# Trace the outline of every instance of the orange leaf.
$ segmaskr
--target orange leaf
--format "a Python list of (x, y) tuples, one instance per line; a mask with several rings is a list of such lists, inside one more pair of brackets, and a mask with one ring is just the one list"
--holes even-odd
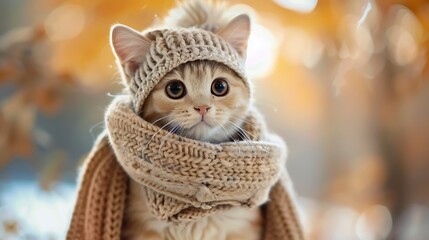
[(41, 86), (37, 89), (34, 92), (34, 102), (39, 109), (43, 112), (48, 113), (52, 113), (58, 111), (61, 105), (61, 101), (60, 96), (58, 91), (53, 84), (53, 83), (48, 84), (50, 85)]

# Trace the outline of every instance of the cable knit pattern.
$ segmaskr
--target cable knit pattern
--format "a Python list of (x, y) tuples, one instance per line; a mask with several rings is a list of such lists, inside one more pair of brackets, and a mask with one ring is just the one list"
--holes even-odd
[[(274, 142), (255, 141), (251, 142), (229, 142), (218, 144), (207, 143), (185, 138), (171, 133), (147, 122), (137, 115), (128, 107), (130, 103), (119, 98), (109, 108), (106, 115), (107, 129), (110, 141), (118, 161), (132, 179), (146, 187), (148, 199), (152, 211), (160, 220), (184, 222), (186, 220), (195, 220), (219, 210), (224, 210), (234, 206), (253, 207), (264, 203), (267, 199), (270, 188), (278, 181), (281, 169), (285, 164), (286, 154), (284, 144), (279, 138)], [(251, 132), (247, 126), (258, 125), (254, 115), (248, 115), (244, 129), (251, 135), (255, 136), (256, 132)], [(188, 210), (193, 206), (193, 211)]]
[(266, 133), (263, 120), (255, 109), (250, 111), (243, 126), (252, 138), (250, 143), (242, 141), (213, 144), (193, 140), (173, 134), (167, 135), (166, 131), (162, 130), (139, 117), (145, 98), (165, 74), (181, 64), (196, 60), (210, 60), (225, 64), (240, 76), (250, 91), (250, 86), (244, 71), (244, 64), (236, 52), (229, 44), (213, 33), (194, 28), (153, 30), (144, 33), (153, 43), (144, 63), (126, 83), (130, 96), (117, 97), (110, 106), (105, 119), (107, 129), (99, 137), (85, 162), (75, 207), (67, 235), (67, 240), (107, 240), (120, 239), (128, 185), (130, 178), (141, 184), (147, 198), (148, 207), (153, 214), (162, 220), (181, 224), (199, 219), (208, 215), (235, 207), (262, 207), (264, 211), (264, 233), (260, 240), (303, 240), (303, 235), (291, 197), (286, 186), (290, 183), (285, 169), (286, 149), (284, 143), (279, 137)]

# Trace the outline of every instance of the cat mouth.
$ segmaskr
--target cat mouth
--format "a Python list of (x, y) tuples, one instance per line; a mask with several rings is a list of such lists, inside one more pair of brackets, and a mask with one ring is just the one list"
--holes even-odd
[(203, 126), (207, 127), (211, 127), (211, 125), (202, 119), (202, 120), (195, 124), (193, 127), (203, 127)]

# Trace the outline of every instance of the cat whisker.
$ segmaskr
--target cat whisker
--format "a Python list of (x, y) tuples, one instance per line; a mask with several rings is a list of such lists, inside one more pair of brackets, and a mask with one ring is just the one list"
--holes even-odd
[[(237, 133), (242, 136), (243, 139), (244, 137), (244, 141), (250, 145), (253, 149), (257, 150), (256, 146), (253, 143), (253, 142), (246, 133), (246, 131), (236, 124), (230, 121), (226, 122), (228, 123), (233, 126), (234, 126), (238, 129)], [(262, 150), (266, 152), (265, 148), (264, 150), (263, 148)], [(257, 158), (262, 161), (258, 156)]]
[(161, 150), (165, 142), (166, 141), (168, 136), (175, 131), (180, 129), (181, 127), (181, 125), (177, 125), (175, 126), (161, 139), (161, 143), (159, 148), (158, 155), (160, 155)]
[[(237, 133), (242, 140), (244, 142), (250, 147), (251, 147), (255, 149), (256, 149), (255, 147), (249, 139), (238, 129), (237, 130), (237, 126), (232, 125), (230, 121), (228, 121), (226, 126), (233, 130), (233, 131)], [(258, 156), (257, 158), (260, 160), (261, 160)]]
[(106, 95), (110, 97), (116, 98), (115, 97), (125, 96), (123, 95), (125, 94), (113, 94), (109, 92), (106, 94)]
[(101, 121), (95, 124), (89, 129), (89, 133), (90, 133), (92, 138), (93, 138), (94, 141), (95, 139), (95, 137), (93, 132), (95, 128), (99, 127), (99, 126), (103, 125), (104, 121)]
[(246, 142), (247, 143), (251, 140), (239, 130), (241, 129), (238, 129), (236, 125), (231, 124), (231, 123), (232, 122), (228, 121), (226, 126), (227, 126), (231, 129), (238, 134), (242, 141)]
[[(234, 125), (245, 134), (248, 139), (251, 140), (249, 136), (250, 136), (255, 139), (257, 139), (257, 137), (253, 134), (250, 133), (242, 128), (236, 124), (230, 121), (228, 121)], [(254, 126), (254, 125), (243, 120), (243, 122), (247, 123), (252, 126), (256, 128), (256, 126)], [(238, 119), (241, 120), (243, 119)]]
[(154, 124), (164, 119), (169, 117), (171, 115), (167, 115), (167, 116), (162, 117), (158, 119), (151, 123), (151, 124), (155, 125)]
[(244, 120), (246, 119), (231, 116), (230, 118), (237, 120), (238, 120), (251, 126), (255, 128), (260, 128), (256, 126), (248, 121)]
[(180, 130), (180, 131), (179, 135), (182, 136), (183, 136), (183, 132), (185, 129), (182, 123), (181, 126), (179, 130)]
[(175, 120), (172, 120), (170, 121), (164, 125), (154, 134), (146, 145), (143, 151), (145, 151), (156, 135), (167, 126), (173, 122)]
[(245, 138), (245, 140), (252, 141), (249, 136), (247, 132), (242, 128), (233, 122), (232, 121), (228, 121), (228, 123), (235, 127), (238, 130), (237, 133), (240, 133), (243, 138)]
[[(247, 136), (249, 135), (253, 137), (254, 139), (258, 139), (258, 137), (257, 137), (253, 134), (252, 134), (240, 127), (236, 124), (230, 121), (229, 122), (233, 124), (246, 135), (247, 139), (249, 139), (250, 142), (250, 138)], [(237, 118), (233, 117), (231, 117), (239, 120), (241, 120), (245, 123), (249, 124), (249, 125), (254, 127), (257, 128), (257, 127), (249, 122), (242, 119)], [(269, 152), (263, 148), (261, 149), (265, 152)]]
[[(232, 135), (230, 134), (229, 134), (226, 128), (221, 124), (217, 121), (215, 119), (215, 123), (221, 127), (225, 132), (221, 131), (227, 140), (228, 138), (227, 134), (228, 135)], [(232, 139), (237, 146), (238, 147), (239, 155), (243, 156), (242, 155), (241, 149), (240, 147), (236, 140), (233, 137)]]

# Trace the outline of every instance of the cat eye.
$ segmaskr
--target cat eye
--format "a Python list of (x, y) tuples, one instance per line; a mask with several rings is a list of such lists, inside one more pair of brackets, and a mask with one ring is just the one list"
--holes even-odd
[(170, 81), (166, 86), (165, 91), (168, 97), (169, 97), (172, 99), (179, 99), (186, 95), (186, 88), (184, 84), (181, 81), (177, 80), (172, 80), (174, 81)]
[(215, 95), (216, 96), (224, 96), (229, 92), (229, 88), (228, 83), (224, 80), (226, 79), (220, 78), (218, 78), (214, 80), (211, 87), (211, 93)]

